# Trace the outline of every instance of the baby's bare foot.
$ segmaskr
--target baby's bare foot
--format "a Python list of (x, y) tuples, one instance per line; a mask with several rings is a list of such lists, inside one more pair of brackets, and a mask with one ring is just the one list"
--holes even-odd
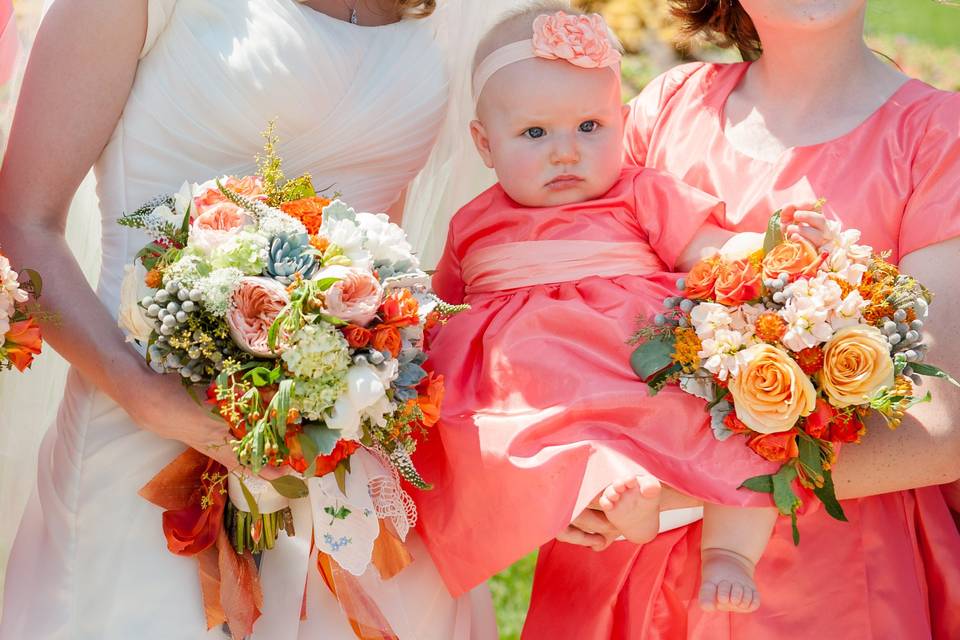
[(623, 535), (629, 541), (639, 544), (648, 542), (656, 536), (659, 530), (659, 516), (661, 487), (659, 481), (651, 476), (635, 476), (612, 484), (605, 489), (598, 501), (601, 508), (606, 514), (608, 519)]
[(702, 608), (707, 611), (722, 611), (740, 613), (749, 613), (758, 609), (760, 604), (760, 596), (753, 579), (755, 564), (740, 554), (724, 549), (703, 549), (702, 554), (702, 582), (699, 594), (699, 601)]

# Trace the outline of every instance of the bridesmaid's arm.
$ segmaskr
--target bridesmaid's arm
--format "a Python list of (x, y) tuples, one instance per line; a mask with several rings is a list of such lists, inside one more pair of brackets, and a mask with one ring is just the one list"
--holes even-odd
[[(43, 309), (59, 318), (43, 325), (46, 340), (87, 378), (125, 408), (139, 425), (164, 437), (180, 440), (202, 450), (218, 440), (223, 428), (185, 394), (175, 376), (160, 376), (150, 371), (141, 356), (128, 346), (115, 320), (90, 288), (65, 239), (66, 218), (73, 194), (111, 137), (129, 95), (146, 33), (147, 0), (57, 0), (42, 22), (29, 60), (0, 177), (0, 241), (14, 265), (37, 269), (44, 277)], [(232, 462), (228, 446), (212, 454)]]
[[(880, 419), (868, 425), (868, 433), (859, 445), (843, 447), (834, 475), (838, 498), (847, 499), (958, 481), (960, 473), (960, 389), (938, 379), (924, 378), (924, 386), (932, 392), (934, 401), (912, 407), (897, 430), (889, 430)], [(956, 274), (960, 269), (960, 238), (955, 238), (911, 252), (900, 260), (900, 268), (926, 285), (936, 295), (924, 329), (931, 347), (929, 358), (931, 364), (939, 365), (955, 376), (960, 376), (960, 342), (955, 337), (960, 334), (960, 289), (956, 285)]]

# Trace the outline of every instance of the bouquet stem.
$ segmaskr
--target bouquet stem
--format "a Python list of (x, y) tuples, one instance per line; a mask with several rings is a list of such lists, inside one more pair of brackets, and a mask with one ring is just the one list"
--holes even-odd
[(237, 509), (232, 503), (228, 502), (225, 511), (225, 524), (229, 538), (236, 552), (241, 555), (247, 550), (256, 553), (260, 553), (275, 546), (280, 531), (286, 531), (288, 536), (294, 535), (292, 524), (292, 516), (289, 512), (289, 508), (269, 514), (261, 514), (256, 518), (249, 512)]

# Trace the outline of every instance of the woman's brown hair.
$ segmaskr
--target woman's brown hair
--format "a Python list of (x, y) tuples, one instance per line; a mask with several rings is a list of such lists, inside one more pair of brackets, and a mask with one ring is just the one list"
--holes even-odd
[(753, 22), (738, 0), (671, 0), (671, 12), (680, 20), (684, 34), (690, 38), (700, 35), (720, 46), (736, 46), (745, 59), (755, 59), (761, 54), (761, 43)]
[(408, 16), (416, 18), (423, 18), (432, 14), (436, 7), (436, 0), (396, 0), (395, 5), (400, 16)]

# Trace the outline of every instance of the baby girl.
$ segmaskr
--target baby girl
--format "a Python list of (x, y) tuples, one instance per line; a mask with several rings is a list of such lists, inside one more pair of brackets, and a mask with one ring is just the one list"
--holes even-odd
[[(657, 313), (675, 278), (669, 272), (686, 270), (706, 252), (731, 237), (711, 220), (724, 214), (722, 203), (654, 169), (625, 168), (621, 160), (626, 107), (621, 104), (618, 49), (600, 15), (574, 14), (564, 3), (539, 2), (498, 22), (478, 47), (474, 78), (477, 118), (470, 127), (476, 149), (500, 181), (462, 208), (451, 221), (445, 253), (434, 276), (435, 291), (448, 302), (468, 302), (472, 309), (453, 318), (433, 339), (431, 360), (445, 379), (447, 392), (438, 431), (418, 453), (417, 464), (436, 489), (417, 493), (422, 533), (451, 592), (460, 594), (558, 534), (588, 505), (598, 500), (609, 520), (630, 542), (647, 542), (655, 535), (660, 503), (660, 480), (705, 500), (701, 603), (707, 608), (747, 612), (760, 605), (752, 577), (777, 517), (767, 498), (736, 490), (741, 479), (767, 471), (748, 449), (714, 442), (702, 401), (671, 387), (651, 398), (629, 369), (629, 347), (624, 343), (637, 318)], [(816, 214), (801, 214), (802, 234), (817, 242)]]

